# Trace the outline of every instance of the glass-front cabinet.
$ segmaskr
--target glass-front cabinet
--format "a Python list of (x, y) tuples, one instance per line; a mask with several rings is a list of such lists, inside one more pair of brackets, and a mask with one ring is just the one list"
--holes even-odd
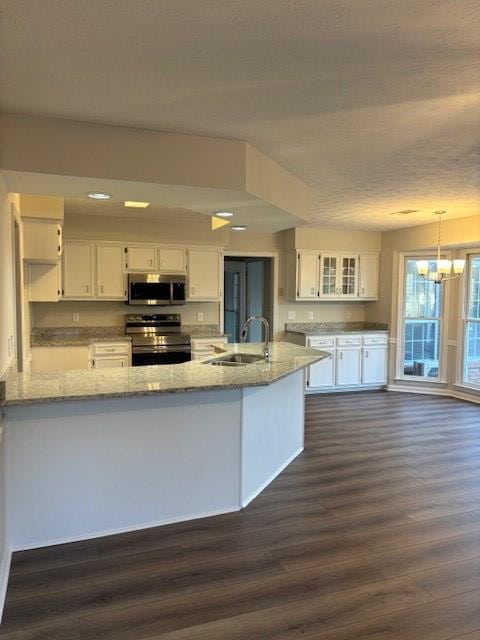
[(333, 299), (344, 298), (356, 298), (358, 295), (358, 255), (354, 254), (322, 253), (320, 261), (320, 297)]

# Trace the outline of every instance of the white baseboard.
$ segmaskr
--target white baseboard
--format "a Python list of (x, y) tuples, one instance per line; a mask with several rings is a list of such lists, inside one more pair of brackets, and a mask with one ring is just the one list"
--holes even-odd
[(242, 500), (241, 508), (244, 508), (258, 496), (287, 466), (304, 450), (303, 446), (298, 449), (279, 467), (277, 469), (261, 486), (246, 498)]
[(466, 401), (473, 403), (480, 404), (480, 396), (475, 395), (453, 389), (445, 388), (426, 388), (395, 385), (389, 385), (387, 388), (388, 391), (404, 393), (409, 393), (425, 395), (434, 395), (446, 397), (450, 397)]
[(114, 535), (142, 530), (172, 524), (210, 517), (235, 512), (240, 510), (240, 506), (236, 505), (225, 509), (187, 515), (179, 517), (135, 525), (128, 527), (123, 527), (96, 532), (89, 532), (76, 536), (38, 541), (25, 546), (13, 547), (10, 552), (31, 550), (51, 546), (94, 539)]
[(0, 623), (2, 620), (3, 616), (8, 584), (11, 562), (12, 553), (11, 549), (7, 549), (4, 554), (2, 560), (0, 564)]
[(378, 385), (370, 385), (354, 386), (338, 387), (312, 388), (306, 388), (305, 393), (307, 395), (330, 393), (359, 392), (386, 389), (385, 383)]

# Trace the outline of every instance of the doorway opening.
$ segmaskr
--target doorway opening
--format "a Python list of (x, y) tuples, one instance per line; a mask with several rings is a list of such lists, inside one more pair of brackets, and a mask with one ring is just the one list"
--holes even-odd
[[(264, 316), (268, 321), (273, 335), (274, 306), (273, 257), (251, 256), (225, 256), (224, 261), (224, 330), (228, 337), (229, 342), (240, 342), (240, 335), (244, 324), (248, 317), (255, 315)], [(250, 325), (247, 342), (261, 342), (264, 338), (264, 332), (262, 324), (255, 322)]]

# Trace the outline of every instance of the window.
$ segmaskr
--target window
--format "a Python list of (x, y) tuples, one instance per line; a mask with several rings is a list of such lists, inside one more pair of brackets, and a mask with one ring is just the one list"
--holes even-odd
[(463, 382), (480, 387), (480, 255), (470, 255), (467, 264), (467, 276), (466, 280), (467, 288), (466, 313), (464, 333), (464, 353)]
[[(440, 380), (440, 368), (442, 309), (442, 287), (419, 276), (417, 272), (417, 260), (426, 258), (414, 257), (406, 257), (405, 261), (404, 278), (404, 290), (402, 320), (403, 357), (402, 368), (403, 376), (408, 377), (423, 378), (431, 381)], [(434, 270), (434, 264), (429, 266)]]

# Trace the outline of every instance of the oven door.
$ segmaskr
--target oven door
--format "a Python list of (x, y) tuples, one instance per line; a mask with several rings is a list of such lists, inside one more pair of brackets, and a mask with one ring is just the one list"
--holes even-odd
[(190, 345), (177, 345), (173, 346), (154, 346), (132, 347), (132, 366), (164, 365), (165, 364), (177, 364), (189, 361), (191, 360), (191, 349)]

